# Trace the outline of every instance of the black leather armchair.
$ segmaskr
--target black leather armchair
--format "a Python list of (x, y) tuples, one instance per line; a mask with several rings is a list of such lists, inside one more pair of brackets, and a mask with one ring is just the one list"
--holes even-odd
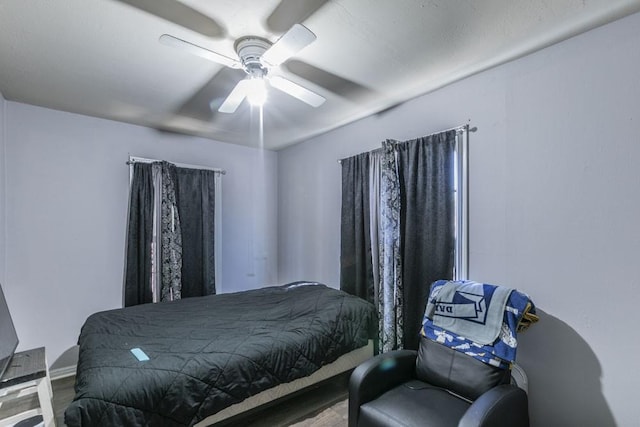
[(456, 426), (529, 427), (527, 394), (520, 388), (510, 383), (510, 371), (492, 367), (464, 354), (422, 337), (419, 351), (403, 350), (391, 352), (374, 357), (357, 367), (351, 375), (349, 386), (349, 427), (431, 426), (435, 427)]

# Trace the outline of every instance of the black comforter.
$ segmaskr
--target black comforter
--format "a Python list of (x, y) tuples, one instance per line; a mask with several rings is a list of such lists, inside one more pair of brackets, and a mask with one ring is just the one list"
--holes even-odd
[[(76, 397), (64, 413), (67, 426), (108, 426), (141, 425), (176, 426), (191, 425), (231, 405), (271, 387), (306, 376), (343, 354), (367, 344), (373, 330), (375, 316), (373, 306), (363, 300), (323, 285), (292, 284), (237, 293), (191, 298), (169, 303), (149, 304), (97, 313), (87, 319), (79, 337), (80, 351), (76, 381)], [(150, 359), (142, 362), (130, 351), (138, 347)]]

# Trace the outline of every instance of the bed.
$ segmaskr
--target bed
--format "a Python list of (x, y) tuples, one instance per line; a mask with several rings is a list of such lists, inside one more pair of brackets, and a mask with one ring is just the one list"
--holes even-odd
[(76, 396), (65, 412), (65, 423), (69, 426), (118, 425), (147, 425), (180, 426), (205, 425), (221, 421), (238, 413), (355, 366), (372, 355), (371, 340), (375, 331), (375, 311), (371, 303), (323, 285), (297, 282), (291, 284), (229, 294), (190, 298), (168, 303), (148, 304), (97, 313), (89, 317), (82, 328), (79, 340), (80, 351), (76, 379)]

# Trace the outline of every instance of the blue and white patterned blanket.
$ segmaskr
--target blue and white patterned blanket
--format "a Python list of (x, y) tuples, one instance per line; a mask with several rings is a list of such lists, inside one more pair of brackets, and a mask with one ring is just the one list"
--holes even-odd
[[(481, 344), (437, 326), (433, 322), (433, 316), (429, 316), (429, 309), (425, 312), (421, 334), (427, 338), (473, 357), (485, 363), (505, 369), (509, 367), (516, 358), (518, 325), (526, 311), (535, 315), (535, 306), (527, 295), (514, 289), (509, 295), (504, 311), (502, 323), (498, 337), (493, 343)], [(432, 303), (442, 287), (450, 281), (440, 280), (432, 285), (429, 300)], [(459, 284), (468, 284), (468, 281), (460, 281)]]

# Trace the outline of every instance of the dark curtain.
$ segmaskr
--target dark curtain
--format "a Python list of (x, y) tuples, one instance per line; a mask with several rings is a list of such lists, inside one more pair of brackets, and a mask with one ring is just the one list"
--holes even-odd
[(125, 306), (129, 306), (152, 302), (151, 273), (151, 250), (153, 219), (153, 189), (152, 164), (136, 163), (133, 167), (133, 176), (131, 185), (129, 211), (128, 232), (126, 255), (125, 278)]
[(176, 200), (180, 217), (182, 236), (182, 287), (181, 294), (183, 298), (188, 297), (216, 294), (215, 262), (214, 253), (215, 244), (214, 225), (215, 203), (215, 171), (185, 168), (177, 168), (177, 195)]
[(373, 278), (371, 252), (369, 189), (369, 153), (364, 153), (342, 160), (342, 197), (341, 220), (341, 262), (340, 287), (344, 291), (374, 303)]
[(404, 348), (409, 349), (418, 349), (419, 333), (430, 286), (433, 281), (441, 279), (452, 279), (455, 247), (454, 174), (454, 155), (456, 131), (450, 131), (397, 144), (401, 202), (401, 234), (402, 274), (404, 285)]

